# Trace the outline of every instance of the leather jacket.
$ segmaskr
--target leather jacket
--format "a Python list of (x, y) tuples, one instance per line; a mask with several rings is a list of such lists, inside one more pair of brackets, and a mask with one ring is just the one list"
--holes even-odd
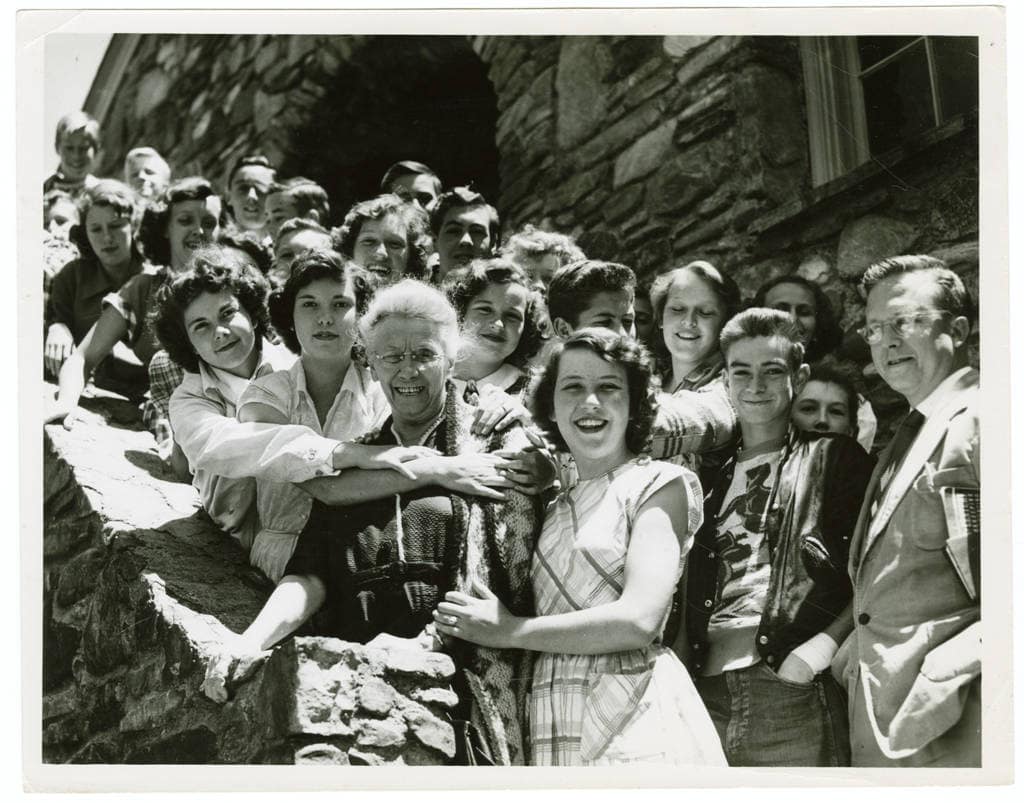
[[(758, 652), (769, 667), (777, 668), (794, 648), (829, 626), (852, 599), (852, 585), (846, 570), (850, 543), (874, 461), (854, 439), (846, 436), (801, 432), (793, 428), (789, 433), (769, 501), (766, 528), (771, 567), (768, 593), (756, 638)], [(714, 468), (714, 478), (703, 472), (705, 495), (704, 524), (698, 532), (687, 563), (686, 577), (680, 588), (685, 590), (685, 625), (690, 648), (689, 669), (698, 675), (708, 652), (707, 627), (721, 593), (716, 545), (718, 514), (733, 477), (736, 461), (736, 450), (722, 466)]]

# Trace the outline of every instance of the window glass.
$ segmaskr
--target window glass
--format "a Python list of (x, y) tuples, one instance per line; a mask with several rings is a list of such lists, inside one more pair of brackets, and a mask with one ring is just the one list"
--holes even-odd
[(866, 69), (920, 37), (880, 36), (873, 37), (857, 37), (857, 45), (862, 70)]
[(924, 41), (921, 40), (882, 68), (862, 78), (870, 151), (873, 155), (881, 153), (936, 125), (933, 110), (931, 84)]
[(931, 39), (938, 78), (943, 121), (977, 107), (979, 94), (978, 77), (978, 39), (974, 37), (935, 37)]

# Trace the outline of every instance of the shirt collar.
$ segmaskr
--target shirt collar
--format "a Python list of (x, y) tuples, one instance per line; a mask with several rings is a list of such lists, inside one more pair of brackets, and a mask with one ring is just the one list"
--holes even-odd
[(948, 393), (960, 380), (965, 374), (971, 370), (970, 366), (965, 366), (956, 370), (945, 379), (923, 400), (915, 407), (926, 419), (936, 412)]
[[(355, 399), (365, 399), (367, 392), (367, 386), (369, 381), (368, 370), (356, 361), (352, 360), (341, 385), (338, 396), (346, 393)], [(304, 368), (301, 357), (296, 359), (291, 369), (295, 385), (297, 396), (307, 402), (311, 408), (315, 408), (307, 386)]]
[[(503, 363), (496, 371), (476, 381), (477, 387), (481, 389), (492, 386), (504, 391), (513, 385), (522, 375), (523, 371), (510, 363)], [(467, 386), (467, 380), (455, 378), (453, 380), (460, 395), (464, 394)]]
[(231, 375), (207, 365), (203, 360), (199, 361), (199, 372), (203, 393), (208, 396), (215, 394), (234, 404), (244, 386), (253, 379), (278, 370), (285, 370), (291, 368), (296, 360), (296, 355), (282, 346), (274, 344), (264, 338), (261, 346), (260, 361), (252, 376), (247, 379)]

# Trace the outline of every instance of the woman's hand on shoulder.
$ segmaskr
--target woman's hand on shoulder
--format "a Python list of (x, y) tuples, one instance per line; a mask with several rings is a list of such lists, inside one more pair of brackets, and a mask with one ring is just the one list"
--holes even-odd
[(439, 603), (433, 615), (436, 629), (439, 633), (486, 647), (499, 648), (515, 648), (515, 633), (523, 620), (511, 614), (489, 588), (474, 581), (471, 589), (477, 597), (456, 591), (447, 592), (444, 601)]

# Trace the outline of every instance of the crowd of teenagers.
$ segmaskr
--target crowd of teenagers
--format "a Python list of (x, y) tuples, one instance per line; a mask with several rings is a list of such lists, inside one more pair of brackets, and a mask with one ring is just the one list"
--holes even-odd
[(977, 315), (960, 278), (933, 256), (894, 255), (871, 266), (861, 280), (866, 322), (860, 330), (880, 378), (911, 408), (884, 449), (872, 452), (876, 420), (849, 367), (833, 355), (843, 336), (827, 294), (798, 274), (771, 278), (747, 303), (733, 278), (705, 260), (672, 266), (645, 283), (626, 265), (588, 258), (569, 236), (528, 225), (503, 240), (498, 211), (469, 186), (447, 189), (428, 166), (408, 160), (386, 170), (378, 196), (355, 204), (332, 229), (327, 193), (309, 178), (280, 176), (266, 157), (248, 155), (232, 166), (223, 193), (202, 177), (172, 178), (170, 165), (151, 147), (128, 152), (122, 181), (91, 176), (101, 136), (95, 119), (77, 112), (62, 119), (55, 138), (61, 166), (45, 183), (46, 275), (45, 371), (59, 386), (44, 418), (73, 430), (84, 415), (78, 400), (89, 381), (137, 400), (171, 471), (196, 487), (206, 512), (276, 586), (258, 615), (209, 667), (203, 689), (215, 701), (228, 699), (243, 668), (294, 633), (330, 635), (384, 649), (442, 650), (455, 660), (457, 763), (600, 765), (641, 761), (712, 766), (978, 766), (981, 762), (978, 373), (967, 365), (967, 340)]

